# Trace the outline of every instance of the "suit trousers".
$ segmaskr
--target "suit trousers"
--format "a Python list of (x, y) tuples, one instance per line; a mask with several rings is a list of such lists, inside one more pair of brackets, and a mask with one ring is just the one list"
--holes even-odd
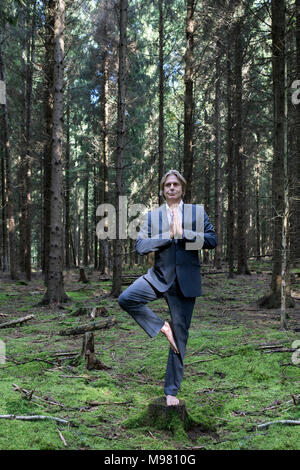
[(182, 381), (184, 369), (184, 357), (189, 334), (188, 332), (190, 325), (195, 301), (195, 297), (184, 297), (180, 289), (177, 278), (165, 294), (158, 291), (142, 276), (141, 276), (121, 294), (118, 300), (122, 309), (129, 313), (132, 317), (144, 330), (150, 337), (155, 337), (160, 331), (165, 322), (146, 305), (149, 302), (165, 296), (169, 308), (172, 322), (172, 327), (179, 354), (174, 353), (170, 346), (165, 377), (164, 391), (166, 395), (176, 396), (179, 390)]

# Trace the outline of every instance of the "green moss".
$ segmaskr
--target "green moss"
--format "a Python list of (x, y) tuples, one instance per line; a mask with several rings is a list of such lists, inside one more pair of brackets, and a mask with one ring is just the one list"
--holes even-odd
[[(61, 330), (85, 322), (86, 318), (72, 317), (71, 312), (79, 305), (94, 305), (93, 288), (109, 288), (110, 282), (90, 283), (89, 290), (71, 291), (71, 285), (66, 289), (74, 302), (64, 310), (32, 307), (38, 296), (28, 295), (42, 285), (37, 280), (22, 288), (22, 292), (15, 293), (15, 283), (1, 283), (0, 312), (14, 312), (13, 319), (20, 312), (34, 313), (35, 318), (21, 326), (0, 330), (0, 339), (6, 343), (7, 364), (0, 365), (0, 414), (13, 414), (17, 415), (42, 414), (68, 419), (74, 426), (58, 426), (68, 444), (68, 449), (184, 449), (191, 446), (203, 446), (207, 449), (288, 449), (299, 450), (299, 426), (274, 425), (261, 431), (257, 430), (256, 424), (281, 419), (300, 419), (299, 405), (288, 403), (292, 394), (298, 394), (299, 367), (291, 364), (291, 352), (266, 354), (257, 346), (276, 342), (288, 348), (298, 336), (293, 332), (292, 315), (290, 320), (291, 328), (288, 332), (279, 331), (279, 321), (272, 311), (261, 314), (244, 308), (245, 304), (250, 303), (266, 290), (264, 277), (243, 277), (228, 280), (222, 275), (203, 278), (204, 297), (197, 299), (191, 326), (185, 361), (185, 375), (178, 397), (184, 399), (192, 422), (185, 426), (176, 416), (170, 417), (167, 426), (158, 420), (154, 423), (147, 414), (148, 404), (163, 394), (164, 377), (168, 351), (166, 340), (161, 334), (150, 340), (127, 313), (120, 309), (116, 301), (109, 299), (101, 301), (118, 320), (118, 324), (107, 330), (99, 330), (94, 333), (96, 355), (112, 369), (99, 371), (87, 371), (83, 360), (74, 363), (70, 360), (57, 361), (55, 353), (65, 351), (81, 352), (82, 337), (63, 337), (58, 334)], [(51, 421), (25, 422), (14, 420), (1, 420), (0, 449), (65, 449), (59, 436), (57, 423)], [(152, 306), (164, 319), (169, 316), (164, 299), (158, 299)], [(32, 392), (41, 399), (27, 399), (19, 392), (13, 390), (13, 383)], [(254, 263), (257, 269), (268, 270), (267, 264)], [(281, 402), (277, 407), (268, 409), (277, 399)], [(63, 406), (50, 404), (51, 398)], [(99, 406), (89, 406), (90, 402), (98, 402)]]

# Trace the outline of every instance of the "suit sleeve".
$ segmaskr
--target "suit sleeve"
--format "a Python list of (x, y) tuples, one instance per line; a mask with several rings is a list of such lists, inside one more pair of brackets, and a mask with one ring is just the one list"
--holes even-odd
[(164, 247), (168, 246), (173, 242), (170, 238), (170, 232), (163, 233), (159, 235), (151, 237), (150, 214), (148, 212), (144, 221), (143, 225), (135, 242), (135, 249), (140, 255), (144, 255), (149, 253), (158, 251)]
[(183, 241), (190, 243), (200, 243), (199, 248), (206, 249), (214, 249), (217, 244), (217, 236), (206, 212), (204, 210), (204, 232), (195, 232), (191, 230), (184, 230), (183, 235)]
[(204, 212), (204, 240), (203, 249), (214, 249), (217, 245), (217, 236), (206, 212)]

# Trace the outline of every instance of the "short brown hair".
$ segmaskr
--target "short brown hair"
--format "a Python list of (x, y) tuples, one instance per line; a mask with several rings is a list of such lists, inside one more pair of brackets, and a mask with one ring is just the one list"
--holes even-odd
[(160, 184), (160, 196), (164, 196), (164, 185), (166, 180), (168, 176), (173, 175), (171, 174), (175, 175), (182, 185), (183, 195), (184, 196), (185, 191), (187, 183), (185, 179), (181, 174), (179, 171), (171, 169), (162, 177)]

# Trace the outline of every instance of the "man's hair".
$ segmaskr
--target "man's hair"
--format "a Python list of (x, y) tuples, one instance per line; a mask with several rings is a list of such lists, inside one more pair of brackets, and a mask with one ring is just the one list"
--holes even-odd
[(171, 169), (162, 177), (160, 184), (160, 191), (159, 195), (164, 197), (164, 185), (166, 180), (168, 176), (173, 175), (175, 175), (182, 185), (183, 195), (184, 196), (187, 183), (185, 179), (181, 174), (179, 171)]

